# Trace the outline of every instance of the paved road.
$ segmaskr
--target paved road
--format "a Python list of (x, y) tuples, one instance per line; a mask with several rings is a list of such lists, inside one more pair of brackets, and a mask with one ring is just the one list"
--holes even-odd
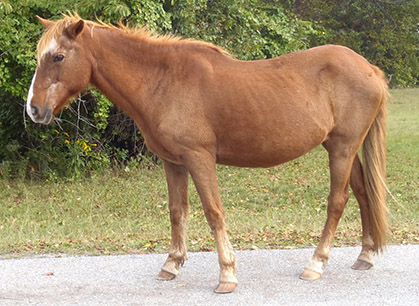
[(360, 251), (360, 247), (334, 248), (324, 276), (316, 282), (307, 282), (297, 279), (306, 261), (312, 255), (313, 249), (237, 251), (239, 285), (234, 293), (226, 295), (216, 295), (211, 291), (217, 283), (218, 275), (217, 253), (190, 253), (189, 258), (178, 277), (170, 282), (162, 282), (154, 279), (167, 255), (138, 255), (83, 257), (36, 257), (17, 259), (0, 259), (0, 305), (194, 305), (352, 305), (419, 305), (419, 244), (406, 246), (390, 246), (384, 254), (376, 257), (376, 265), (371, 271), (354, 271), (350, 267)]

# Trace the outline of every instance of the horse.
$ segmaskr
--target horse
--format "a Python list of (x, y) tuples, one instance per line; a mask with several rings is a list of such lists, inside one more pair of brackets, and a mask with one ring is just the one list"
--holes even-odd
[(383, 250), (388, 232), (385, 177), (387, 84), (383, 72), (360, 55), (343, 46), (327, 45), (286, 54), (276, 58), (250, 61), (237, 60), (223, 49), (209, 43), (167, 35), (159, 36), (145, 29), (84, 20), (77, 15), (71, 13), (54, 22), (37, 16), (45, 31), (37, 46), (37, 67), (28, 93), (26, 112), (35, 123), (49, 124), (57, 113), (76, 95), (92, 85), (133, 119), (144, 137), (147, 147), (162, 160), (167, 182), (171, 228), (171, 241), (168, 256), (157, 276), (159, 280), (174, 280), (187, 258), (186, 225), (189, 210), (187, 188), (190, 174), (201, 200), (205, 216), (215, 238), (220, 272), (216, 293), (228, 293), (234, 291), (238, 283), (236, 276), (236, 258), (226, 231), (226, 216), (220, 196), (216, 173), (216, 164), (244, 167), (271, 167), (297, 158), (321, 144), (328, 151), (330, 174), (330, 193), (328, 197), (327, 218), (318, 246), (299, 277), (304, 280), (315, 280), (321, 277), (330, 253), (336, 228), (348, 199), (350, 185), (359, 204), (362, 223), (362, 249), (352, 268), (365, 271), (374, 265), (373, 255)]

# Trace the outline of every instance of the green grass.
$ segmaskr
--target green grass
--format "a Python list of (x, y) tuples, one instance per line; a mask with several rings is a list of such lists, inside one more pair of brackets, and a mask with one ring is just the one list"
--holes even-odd
[[(155, 252), (167, 252), (170, 240), (170, 229), (166, 185), (163, 168), (157, 166), (150, 168), (133, 168), (129, 171), (111, 171), (73, 182), (37, 182), (0, 180), (0, 254), (64, 253), (71, 254), (113, 254)], [(287, 248), (316, 246), (326, 217), (326, 208), (329, 185), (327, 153), (320, 147), (301, 158), (275, 168), (263, 169), (247, 169), (219, 166), (218, 173), (221, 194), (228, 217), (228, 229), (233, 246), (237, 249), (260, 248)], [(392, 232), (389, 243), (419, 243), (419, 112), (419, 89), (393, 90), (389, 110), (388, 159), (388, 186), (397, 201), (388, 197), (389, 217)], [(189, 217), (188, 246), (191, 251), (215, 249), (215, 245), (208, 226), (197, 193), (190, 183), (191, 212)], [(352, 195), (335, 235), (335, 246), (359, 245), (361, 232), (359, 208)]]

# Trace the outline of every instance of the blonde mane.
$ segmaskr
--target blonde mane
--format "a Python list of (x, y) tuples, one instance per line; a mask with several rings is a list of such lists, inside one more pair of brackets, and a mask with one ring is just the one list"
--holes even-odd
[[(204, 46), (225, 55), (230, 55), (229, 52), (222, 48), (209, 43), (191, 39), (186, 39), (170, 34), (161, 35), (147, 29), (147, 27), (130, 27), (125, 25), (120, 22), (118, 23), (118, 27), (99, 20), (97, 22), (84, 20), (85, 23), (90, 26), (90, 30), (93, 36), (93, 28), (105, 28), (125, 33), (135, 38), (145, 40), (143, 39), (151, 40), (163, 43), (186, 43)], [(76, 13), (69, 13), (67, 14), (63, 14), (64, 18), (58, 20), (49, 28), (46, 31), (39, 41), (37, 48), (38, 63), (40, 60), (42, 54), (54, 37), (59, 45), (59, 39), (63, 33), (64, 29), (70, 25), (83, 19)]]

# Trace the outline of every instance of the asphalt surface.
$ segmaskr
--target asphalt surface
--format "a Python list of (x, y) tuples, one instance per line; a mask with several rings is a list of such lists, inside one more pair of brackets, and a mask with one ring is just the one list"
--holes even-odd
[(145, 255), (58, 257), (48, 256), (0, 260), (0, 305), (195, 305), (398, 305), (419, 305), (419, 245), (404, 245), (402, 246), (389, 246), (383, 255), (376, 256), (374, 267), (368, 271), (355, 271), (350, 268), (360, 252), (360, 247), (334, 248), (322, 279), (312, 282), (301, 281), (298, 277), (306, 262), (312, 255), (314, 249), (237, 251), (239, 285), (233, 294), (217, 295), (212, 291), (217, 284), (218, 278), (217, 253), (189, 253), (189, 259), (176, 279), (168, 282), (154, 280), (167, 256), (162, 254)]

